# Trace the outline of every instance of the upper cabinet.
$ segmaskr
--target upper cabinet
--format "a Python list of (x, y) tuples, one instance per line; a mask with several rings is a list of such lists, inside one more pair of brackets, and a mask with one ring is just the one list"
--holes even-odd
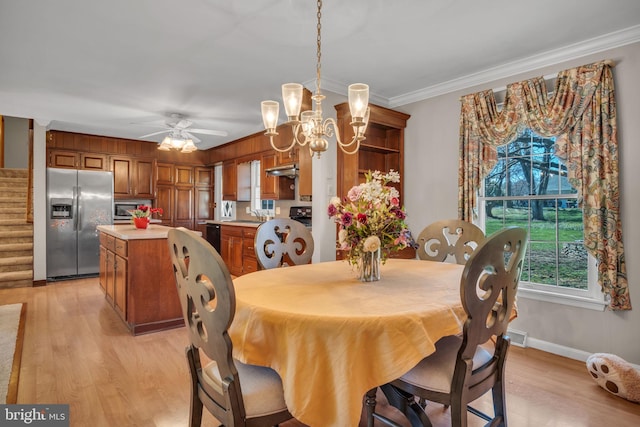
[(251, 201), (251, 165), (250, 160), (243, 159), (241, 160), (230, 160), (223, 162), (222, 169), (222, 200), (235, 201)]
[(47, 152), (47, 167), (88, 170), (105, 171), (109, 170), (109, 167), (106, 155), (102, 154), (88, 153), (82, 153), (74, 151), (52, 149), (48, 149)]
[(222, 199), (224, 200), (233, 201), (237, 200), (237, 175), (236, 160), (229, 160), (222, 163)]
[(294, 179), (284, 177), (270, 176), (266, 174), (265, 170), (278, 165), (279, 154), (284, 154), (275, 151), (266, 152), (262, 154), (260, 162), (260, 170), (261, 174), (260, 179), (260, 190), (261, 194), (260, 198), (264, 200), (293, 200), (295, 197), (295, 183)]
[[(346, 154), (338, 148), (337, 163), (337, 196), (341, 198), (345, 197), (351, 188), (365, 181), (365, 172), (377, 170), (384, 172), (395, 170), (400, 174), (400, 182), (394, 185), (399, 191), (401, 204), (403, 203), (404, 171), (404, 131), (406, 123), (410, 116), (404, 113), (373, 105), (370, 105), (370, 114), (368, 126), (365, 135), (366, 139), (361, 142), (359, 150), (353, 154)], [(336, 106), (339, 130), (343, 141), (349, 141), (353, 136), (353, 128), (350, 124), (351, 117), (348, 104), (344, 103)], [(416, 255), (414, 249), (409, 247), (400, 251), (392, 253), (392, 257), (413, 259)], [(343, 251), (337, 251), (336, 255), (339, 260), (343, 256)]]
[(110, 161), (110, 169), (113, 173), (114, 181), (114, 198), (126, 198), (130, 197), (143, 198), (155, 198), (154, 173), (155, 160), (151, 159), (134, 159), (127, 157), (111, 156)]
[[(344, 197), (352, 187), (364, 182), (365, 180), (364, 174), (368, 171), (378, 170), (384, 172), (394, 170), (400, 173), (400, 183), (395, 186), (400, 193), (401, 203), (403, 199), (404, 167), (404, 130), (410, 115), (375, 105), (370, 105), (370, 114), (368, 126), (365, 135), (366, 139), (361, 142), (358, 152), (351, 154), (346, 154), (338, 148), (337, 163), (337, 192), (339, 197)], [(348, 103), (336, 105), (338, 125), (342, 141), (349, 141), (353, 136), (353, 128), (350, 124), (351, 118)]]

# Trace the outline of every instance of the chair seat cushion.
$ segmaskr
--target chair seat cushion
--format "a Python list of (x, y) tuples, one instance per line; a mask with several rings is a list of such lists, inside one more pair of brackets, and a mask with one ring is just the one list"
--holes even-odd
[[(448, 336), (439, 340), (436, 344), (436, 351), (432, 354), (424, 359), (408, 372), (399, 379), (409, 384), (426, 389), (444, 393), (450, 393), (457, 355), (462, 343), (462, 336)], [(479, 346), (473, 358), (473, 364), (474, 368), (481, 366), (491, 360), (492, 354)]]
[[(235, 360), (235, 364), (237, 369), (241, 385), (244, 406), (247, 418), (267, 415), (287, 410), (287, 407), (284, 400), (284, 394), (282, 382), (279, 376), (273, 369), (261, 366), (245, 364)], [(222, 383), (216, 361), (212, 361), (203, 368), (203, 378), (222, 393)]]

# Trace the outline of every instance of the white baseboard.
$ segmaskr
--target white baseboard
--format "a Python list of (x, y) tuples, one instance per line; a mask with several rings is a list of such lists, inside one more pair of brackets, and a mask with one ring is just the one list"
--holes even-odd
[[(526, 346), (529, 347), (561, 356), (580, 361), (585, 362), (592, 353), (587, 352), (553, 343), (531, 337), (527, 337), (526, 342)], [(630, 363), (636, 370), (640, 370), (640, 365), (633, 364)]]

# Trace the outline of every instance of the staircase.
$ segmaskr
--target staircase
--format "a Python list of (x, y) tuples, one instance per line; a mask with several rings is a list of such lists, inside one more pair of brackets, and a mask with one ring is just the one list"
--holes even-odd
[(26, 222), (26, 209), (28, 186), (28, 171), (24, 169), (0, 169), (0, 289), (22, 287), (28, 287), (33, 285), (33, 224)]

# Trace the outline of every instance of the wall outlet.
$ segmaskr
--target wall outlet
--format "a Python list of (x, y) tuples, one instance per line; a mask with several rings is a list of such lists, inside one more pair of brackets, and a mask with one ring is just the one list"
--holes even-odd
[(275, 214), (278, 215), (280, 214), (280, 207), (275, 207)]
[(250, 207), (248, 205), (246, 208), (246, 213), (249, 214), (251, 213)]

